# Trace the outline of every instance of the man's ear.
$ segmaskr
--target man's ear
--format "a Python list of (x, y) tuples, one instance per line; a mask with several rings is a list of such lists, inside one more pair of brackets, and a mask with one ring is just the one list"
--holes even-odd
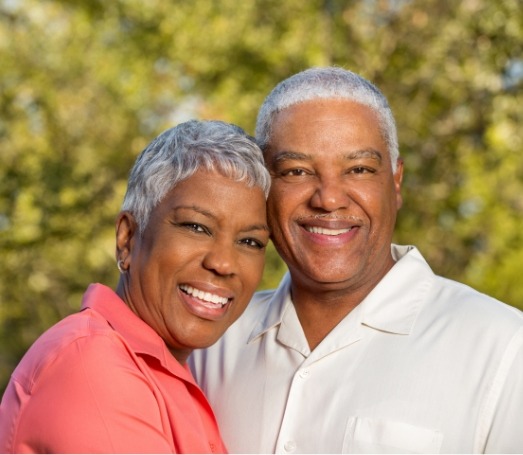
[(396, 196), (397, 211), (401, 208), (402, 204), (402, 200), (401, 189), (403, 177), (403, 159), (398, 157), (397, 161), (396, 170), (393, 177), (394, 179), (394, 185)]
[(116, 259), (119, 265), (125, 270), (129, 269), (129, 264), (131, 253), (136, 242), (136, 236), (139, 235), (137, 222), (131, 212), (125, 211), (121, 211), (117, 217), (116, 222)]

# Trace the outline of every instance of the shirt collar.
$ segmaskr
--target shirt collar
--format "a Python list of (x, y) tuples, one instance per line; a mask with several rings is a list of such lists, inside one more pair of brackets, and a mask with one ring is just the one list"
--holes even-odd
[(290, 288), (291, 280), (289, 272), (286, 272), (281, 281), (278, 287), (274, 292), (267, 303), (266, 308), (268, 309), (265, 313), (265, 317), (259, 320), (259, 321), (254, 327), (247, 342), (249, 343), (272, 328), (280, 325), (287, 309), (293, 304), (290, 295)]
[(89, 308), (95, 311), (105, 318), (112, 328), (121, 335), (136, 354), (147, 355), (157, 359), (162, 366), (177, 376), (192, 383), (193, 381), (186, 366), (182, 366), (170, 353), (163, 339), (150, 326), (137, 316), (115, 292), (107, 286), (98, 283), (89, 285), (83, 297), (81, 310)]
[(418, 250), (413, 246), (406, 246), (392, 245), (392, 254), (396, 262), (392, 268), (364, 300), (361, 304), (361, 321), (363, 325), (385, 332), (406, 335), (410, 334), (420, 311), (434, 282), (434, 274)]
[[(359, 319), (359, 324), (384, 332), (408, 335), (412, 330), (423, 303), (433, 282), (434, 274), (416, 247), (410, 246), (391, 245), (391, 251), (396, 263), (392, 268), (364, 300), (340, 324), (344, 324), (350, 320), (352, 326), (355, 318)], [(288, 271), (267, 303), (267, 311), (264, 318), (255, 326), (249, 338), (249, 342), (273, 328), (281, 325), (292, 304), (290, 293), (291, 278)]]

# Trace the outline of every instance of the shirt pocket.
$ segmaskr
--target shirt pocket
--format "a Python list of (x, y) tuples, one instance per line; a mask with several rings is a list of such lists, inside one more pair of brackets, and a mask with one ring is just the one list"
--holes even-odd
[(439, 453), (442, 445), (443, 435), (440, 430), (429, 429), (401, 422), (386, 420), (373, 419), (353, 416), (348, 421), (343, 444), (343, 453)]

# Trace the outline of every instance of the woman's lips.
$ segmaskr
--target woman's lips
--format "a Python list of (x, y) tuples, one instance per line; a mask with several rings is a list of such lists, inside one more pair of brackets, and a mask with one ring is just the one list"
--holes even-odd
[(233, 300), (233, 297), (229, 297), (214, 292), (208, 291), (186, 284), (183, 284), (179, 286), (181, 299), (188, 311), (198, 317), (208, 320), (219, 320), (225, 315)]
[(192, 296), (196, 298), (201, 301), (205, 305), (209, 305), (210, 308), (221, 307), (225, 306), (228, 302), (229, 298), (225, 297), (209, 292), (198, 289), (188, 285), (180, 285), (180, 289), (187, 294)]

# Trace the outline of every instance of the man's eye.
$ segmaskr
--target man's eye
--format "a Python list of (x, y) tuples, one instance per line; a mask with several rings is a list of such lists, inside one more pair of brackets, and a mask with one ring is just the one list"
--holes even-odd
[(376, 172), (374, 170), (367, 167), (361, 166), (353, 168), (352, 168), (349, 173), (358, 174), (363, 174), (372, 173)]
[(289, 170), (285, 170), (281, 172), (281, 175), (284, 176), (301, 176), (306, 174), (306, 171), (302, 169), (291, 169)]

